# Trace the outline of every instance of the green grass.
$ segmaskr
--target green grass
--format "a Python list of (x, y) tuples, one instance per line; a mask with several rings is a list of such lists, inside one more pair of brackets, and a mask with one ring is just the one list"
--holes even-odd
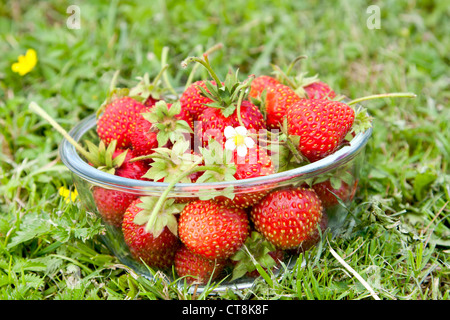
[[(381, 11), (381, 29), (370, 29), (366, 26), (368, 1), (269, 1), (265, 0), (229, 1), (76, 1), (81, 10), (81, 29), (73, 30), (66, 28), (68, 2), (59, 0), (43, 1), (9, 0), (0, 4), (0, 126), (0, 300), (173, 299), (324, 299), (346, 300), (375, 299), (374, 295), (347, 269), (347, 265), (365, 280), (379, 298), (389, 300), (448, 300), (450, 289), (450, 185), (449, 163), (450, 155), (449, 58), (450, 8), (442, 1), (377, 1)], [(79, 202), (66, 204), (58, 194), (59, 186), (72, 187), (71, 175), (58, 159), (58, 147), (62, 137), (28, 108), (29, 101), (35, 101), (46, 109), (64, 128), (69, 129), (81, 119), (94, 112), (105, 97), (111, 77), (117, 68), (121, 70), (121, 84), (126, 84), (147, 71), (153, 77), (160, 70), (162, 49), (168, 46), (170, 58), (169, 78), (174, 86), (182, 86), (190, 73), (179, 66), (187, 56), (196, 55), (220, 41), (225, 47), (211, 56), (211, 63), (223, 76), (229, 67), (240, 68), (241, 75), (267, 73), (271, 71), (270, 62), (283, 66), (301, 53), (310, 57), (299, 65), (301, 69), (320, 76), (339, 92), (354, 98), (371, 94), (404, 91), (417, 93), (417, 99), (385, 99), (363, 103), (374, 117), (374, 133), (369, 143), (358, 196), (349, 211), (362, 217), (362, 222), (337, 238), (329, 239), (300, 258), (293, 270), (260, 280), (249, 290), (222, 293), (218, 296), (194, 295), (161, 277), (153, 281), (138, 277), (112, 255), (96, 238), (103, 230), (99, 220), (86, 213)], [(22, 77), (11, 71), (11, 65), (29, 48), (36, 49), (39, 61), (34, 70)]]

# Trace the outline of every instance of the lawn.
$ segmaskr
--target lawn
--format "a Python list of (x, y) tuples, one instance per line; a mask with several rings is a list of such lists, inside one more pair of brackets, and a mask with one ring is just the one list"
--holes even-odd
[[(345, 300), (450, 300), (450, 169), (450, 105), (449, 53), (450, 49), (450, 7), (443, 1), (293, 1), (248, 0), (244, 1), (195, 0), (189, 1), (51, 1), (8, 0), (0, 2), (0, 97), (0, 300), (90, 300), (159, 299), (288, 300), (292, 299)], [(392, 92), (411, 92), (417, 95), (415, 99), (386, 98), (362, 103), (374, 118), (374, 131), (369, 142), (357, 196), (348, 210), (360, 219), (359, 223), (340, 236), (327, 240), (300, 257), (294, 270), (258, 279), (251, 289), (224, 292), (217, 295), (195, 294), (160, 277), (153, 281), (138, 276), (111, 254), (96, 237), (104, 231), (99, 219), (86, 213), (78, 200), (68, 202), (58, 193), (59, 187), (73, 188), (72, 176), (59, 159), (58, 148), (63, 137), (27, 107), (34, 100), (67, 130), (85, 117), (95, 112), (104, 99), (114, 72), (120, 70), (120, 85), (127, 85), (146, 72), (153, 78), (160, 70), (162, 53), (168, 50), (168, 78), (174, 87), (184, 86), (190, 72), (179, 65), (186, 57), (198, 54), (218, 43), (224, 47), (210, 56), (218, 74), (224, 75), (230, 67), (239, 69), (242, 75), (271, 73), (271, 64), (285, 66), (298, 55), (308, 55), (297, 67), (312, 75), (317, 74), (338, 92), (354, 98), (374, 94)], [(29, 49), (35, 49), (38, 62), (31, 71), (23, 75), (13, 71), (12, 66)], [(197, 77), (206, 76), (200, 68)], [(74, 11), (66, 11), (74, 3)]]

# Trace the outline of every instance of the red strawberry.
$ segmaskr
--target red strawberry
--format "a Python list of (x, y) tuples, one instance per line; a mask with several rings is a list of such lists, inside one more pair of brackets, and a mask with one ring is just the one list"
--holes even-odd
[(215, 280), (226, 266), (226, 260), (214, 260), (208, 259), (191, 251), (184, 246), (181, 246), (176, 253), (174, 262), (175, 270), (179, 277), (184, 277), (188, 283), (194, 283), (205, 284), (209, 281)]
[(140, 116), (139, 115), (135, 121), (134, 128), (133, 132), (129, 132), (129, 138), (133, 149), (136, 156), (141, 156), (151, 154), (153, 151), (153, 149), (158, 147), (157, 135), (157, 131), (152, 129), (153, 124), (141, 115), (148, 112), (152, 109), (150, 107), (143, 110)]
[[(328, 227), (328, 215), (324, 212), (319, 222), (319, 225), (315, 229), (309, 238), (302, 242), (300, 246), (293, 250), (289, 250), (288, 253), (292, 253), (297, 255), (302, 252), (305, 252), (318, 244), (321, 239), (321, 234), (323, 237), (323, 235)], [(320, 227), (320, 232), (319, 230)]]
[(243, 209), (233, 208), (229, 208), (212, 200), (197, 200), (186, 205), (180, 215), (178, 229), (179, 238), (186, 246), (189, 250), (206, 258), (220, 260), (229, 258), (232, 255), (244, 244), (249, 232), (249, 223), (247, 214)]
[(204, 81), (205, 87), (200, 87), (201, 94), (210, 100), (207, 107), (202, 110), (201, 114), (198, 114), (198, 128), (195, 128), (196, 142), (200, 141), (199, 145), (206, 146), (210, 138), (212, 138), (221, 143), (225, 143), (223, 133), (225, 127), (230, 126), (234, 127), (243, 126), (248, 130), (253, 130), (256, 134), (261, 129), (265, 129), (264, 118), (258, 107), (247, 99), (252, 77), (242, 82), (238, 80), (238, 72), (234, 73), (230, 71), (223, 82), (218, 77), (210, 65), (206, 54), (203, 60), (195, 57), (188, 58), (183, 64), (184, 65), (191, 61), (195, 61), (202, 64), (209, 72), (213, 78), (213, 81)]
[[(224, 144), (225, 143), (224, 130), (227, 126), (237, 127), (241, 125), (238, 116), (238, 108), (229, 116), (225, 115), (220, 108), (209, 107), (205, 109), (199, 117), (195, 133), (200, 145), (206, 146), (211, 138)], [(240, 116), (244, 127), (251, 132), (256, 133), (265, 128), (264, 118), (258, 107), (249, 101), (243, 100), (240, 109)]]
[(93, 196), (97, 209), (101, 216), (104, 222), (113, 226), (120, 228), (122, 223), (123, 215), (129, 205), (137, 198), (134, 194), (121, 192), (116, 190), (107, 189), (99, 187), (94, 187), (92, 193), (93, 191)]
[(336, 93), (329, 87), (329, 85), (321, 81), (317, 81), (303, 87), (307, 95), (308, 100), (309, 99), (327, 99), (331, 100), (335, 98), (336, 97)]
[(282, 124), (288, 108), (295, 103), (302, 99), (288, 86), (280, 83), (276, 85), (268, 87), (266, 94), (265, 100), (263, 102), (266, 120), (266, 125), (268, 129), (280, 129)]
[[(94, 186), (92, 193), (98, 211), (105, 222), (119, 228), (121, 225), (123, 216), (128, 206), (138, 197), (134, 194), (96, 186)], [(142, 161), (129, 162), (131, 161), (129, 160), (135, 157), (133, 150), (126, 150), (126, 156), (117, 168), (110, 172), (118, 176), (131, 179), (148, 180), (143, 177), (148, 170), (148, 166)], [(114, 151), (112, 158), (115, 159), (125, 151), (118, 149)]]
[[(199, 87), (203, 87), (206, 91), (207, 89), (205, 80), (200, 80), (193, 83), (187, 87), (185, 91), (181, 94), (180, 99), (181, 106), (182, 110), (186, 110), (190, 114), (194, 121), (197, 120), (198, 116), (207, 108), (206, 104), (212, 103), (212, 100), (204, 96), (201, 91)], [(215, 85), (214, 81), (211, 83)]]
[[(144, 176), (148, 169), (148, 167), (146, 163), (142, 161), (135, 161), (131, 162), (129, 161), (137, 156), (134, 151), (128, 148), (125, 158), (123, 162), (119, 167), (115, 169), (115, 173), (114, 174), (122, 177), (131, 179), (140, 180), (148, 180)], [(114, 152), (113, 159), (119, 155), (124, 151), (119, 149)]]
[(353, 109), (345, 103), (323, 99), (300, 99), (290, 106), (286, 113), (288, 134), (292, 136), (299, 136), (298, 151), (311, 162), (321, 159), (337, 150), (352, 127), (355, 117), (355, 113)]
[[(237, 154), (236, 149), (233, 153), (233, 161), (236, 166), (236, 170), (234, 177), (238, 180), (253, 178), (261, 176), (264, 176), (275, 173), (275, 169), (271, 158), (264, 149), (256, 145), (252, 148), (249, 148), (246, 155), (242, 157)], [(229, 206), (241, 208), (247, 208), (252, 206), (264, 197), (270, 190), (267, 186), (262, 187), (246, 188), (242, 190), (235, 188), (233, 199), (223, 196), (215, 198), (215, 200)]]
[(321, 200), (324, 208), (331, 208), (339, 204), (337, 197), (345, 203), (352, 200), (355, 194), (357, 186), (358, 180), (354, 181), (353, 185), (351, 186), (344, 181), (340, 181), (339, 186), (333, 186), (330, 179), (322, 182), (314, 184), (312, 187), (316, 192)]
[(152, 96), (148, 96), (146, 100), (144, 102), (145, 107), (152, 107), (159, 101), (161, 100), (159, 99), (157, 99)]
[(279, 81), (275, 78), (270, 76), (264, 75), (254, 78), (250, 86), (249, 97), (259, 99), (264, 90), (279, 83)]
[(131, 255), (138, 261), (142, 261), (146, 264), (151, 267), (163, 269), (170, 267), (174, 262), (175, 254), (180, 243), (176, 235), (166, 225), (157, 237), (151, 233), (147, 231), (145, 223), (141, 224), (137, 224), (135, 220), (136, 216), (144, 210), (140, 205), (144, 202), (139, 198), (138, 198), (132, 202), (126, 211), (123, 218), (122, 229), (125, 243), (128, 245)]
[(144, 109), (140, 116), (135, 120), (135, 130), (129, 133), (131, 144), (137, 156), (149, 155), (153, 153), (155, 148), (160, 147), (170, 147), (174, 141), (181, 137), (189, 141), (193, 138), (191, 134), (193, 126), (193, 122), (189, 114), (180, 109), (180, 103), (173, 104), (160, 100), (154, 106)]
[(112, 101), (112, 102), (105, 106), (103, 113), (97, 120), (97, 132), (99, 137), (107, 145), (113, 140), (117, 140), (117, 146), (120, 148), (131, 148), (131, 142), (128, 134), (134, 130), (136, 120), (145, 107), (142, 103), (128, 96), (123, 96), (125, 97), (118, 98)]
[(270, 193), (251, 209), (250, 215), (256, 230), (262, 233), (264, 237), (278, 248), (283, 250), (296, 248), (300, 246), (313, 235), (318, 223), (322, 217), (323, 209), (320, 200), (314, 190), (302, 187), (277, 190)]

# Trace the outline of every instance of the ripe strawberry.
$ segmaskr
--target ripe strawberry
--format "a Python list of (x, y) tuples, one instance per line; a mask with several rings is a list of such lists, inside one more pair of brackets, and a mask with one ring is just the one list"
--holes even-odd
[[(205, 80), (200, 80), (193, 83), (187, 87), (185, 91), (181, 94), (180, 99), (181, 106), (182, 110), (186, 110), (190, 114), (194, 121), (198, 119), (199, 115), (207, 108), (206, 104), (213, 102), (210, 98), (204, 96), (199, 86), (207, 90), (206, 84)], [(215, 85), (215, 81), (212, 81), (212, 84)]]
[(355, 194), (357, 186), (358, 180), (354, 181), (353, 185), (351, 186), (344, 181), (340, 181), (339, 186), (333, 186), (331, 180), (328, 180), (311, 185), (316, 192), (321, 200), (323, 205), (325, 209), (331, 208), (339, 204), (338, 198), (345, 203), (352, 200)]
[[(209, 139), (213, 139), (224, 144), (225, 143), (224, 130), (227, 126), (237, 127), (241, 125), (238, 116), (238, 109), (235, 109), (231, 115), (225, 115), (220, 108), (208, 107), (202, 113), (199, 117), (195, 133), (196, 137), (200, 142), (197, 143), (200, 145), (207, 146)], [(257, 133), (261, 130), (266, 128), (264, 121), (264, 118), (258, 107), (249, 101), (243, 100), (240, 109), (240, 117), (242, 121), (242, 125), (250, 131)]]
[(302, 99), (288, 86), (280, 83), (273, 86), (268, 87), (266, 94), (265, 100), (263, 102), (264, 109), (266, 121), (266, 125), (268, 129), (280, 129), (282, 124), (288, 108), (295, 103)]
[(290, 106), (286, 113), (288, 134), (292, 136), (299, 136), (298, 151), (311, 162), (317, 161), (334, 152), (340, 146), (353, 124), (355, 117), (355, 112), (351, 107), (344, 103), (336, 101), (313, 99), (300, 99)]
[(180, 243), (177, 237), (168, 226), (164, 226), (157, 236), (146, 230), (145, 219), (137, 220), (137, 216), (142, 213), (144, 209), (142, 204), (144, 203), (142, 198), (136, 198), (127, 209), (123, 218), (122, 229), (124, 240), (128, 247), (132, 256), (138, 261), (142, 261), (149, 266), (154, 268), (165, 269), (173, 265), (176, 252)]
[(279, 81), (275, 78), (270, 76), (264, 75), (262, 75), (257, 77), (253, 80), (251, 84), (249, 93), (249, 97), (259, 99), (261, 96), (264, 90), (266, 90), (270, 87), (275, 85), (279, 83)]
[(189, 250), (206, 258), (220, 260), (229, 258), (232, 255), (244, 244), (249, 232), (249, 223), (247, 213), (242, 209), (227, 207), (212, 200), (197, 200), (186, 205), (180, 215), (178, 229), (179, 238)]
[(307, 95), (308, 100), (309, 99), (327, 99), (331, 100), (335, 98), (336, 97), (336, 93), (331, 89), (327, 83), (321, 81), (317, 81), (303, 87)]
[(251, 209), (250, 216), (256, 230), (262, 233), (264, 237), (278, 248), (284, 250), (298, 248), (303, 242), (308, 241), (313, 234), (323, 214), (323, 208), (317, 195), (312, 189), (301, 187), (276, 190), (270, 193)]
[(206, 54), (203, 60), (192, 57), (183, 62), (183, 66), (192, 60), (202, 64), (209, 72), (214, 80), (204, 82), (205, 87), (199, 87), (201, 94), (211, 100), (198, 116), (199, 126), (195, 128), (196, 144), (204, 146), (208, 145), (210, 138), (214, 138), (216, 141), (225, 143), (223, 133), (225, 127), (229, 126), (236, 127), (240, 125), (245, 127), (248, 130), (254, 130), (256, 134), (260, 130), (265, 128), (264, 118), (258, 107), (247, 99), (252, 77), (242, 82), (238, 80), (238, 72), (234, 73), (230, 71), (223, 82), (218, 77), (210, 65)]
[(95, 186), (92, 191), (92, 194), (98, 211), (102, 218), (105, 223), (113, 226), (119, 228), (121, 227), (124, 213), (128, 207), (137, 197), (136, 195), (115, 190), (107, 189), (100, 187)]
[(296, 248), (292, 250), (288, 250), (287, 253), (292, 253), (297, 255), (302, 252), (305, 252), (318, 244), (325, 232), (328, 227), (328, 215), (324, 211), (319, 222), (318, 227), (316, 227), (310, 237), (301, 243), (301, 245)]
[(135, 129), (135, 122), (142, 111), (146, 108), (144, 104), (128, 96), (123, 96), (125, 97), (118, 98), (112, 101), (112, 102), (105, 106), (103, 113), (97, 120), (97, 133), (101, 140), (107, 145), (113, 140), (117, 140), (117, 146), (120, 148), (131, 148), (131, 142), (129, 138), (129, 133)]
[[(238, 155), (236, 150), (233, 151), (233, 161), (236, 166), (236, 170), (234, 177), (238, 180), (253, 178), (261, 176), (264, 176), (275, 173), (275, 169), (271, 158), (264, 149), (256, 145), (252, 148), (249, 148), (247, 154), (243, 157)], [(269, 191), (270, 189), (265, 186), (262, 187), (246, 188), (242, 190), (235, 188), (233, 199), (223, 196), (215, 198), (215, 200), (228, 206), (240, 208), (246, 208), (250, 207), (261, 200)]]
[[(127, 208), (137, 197), (135, 194), (94, 186), (92, 191), (94, 201), (101, 216), (105, 222), (116, 227), (120, 227), (122, 222), (123, 216)], [(129, 162), (131, 159), (135, 157), (133, 150), (126, 150), (126, 156), (119, 162), (115, 168), (100, 168), (118, 176), (131, 179), (147, 180), (144, 176), (148, 169), (148, 166), (142, 161)], [(125, 151), (117, 148), (112, 155), (113, 160), (123, 156)]]
[(135, 130), (129, 133), (129, 136), (133, 150), (137, 156), (151, 155), (156, 147), (169, 147), (178, 139), (182, 137), (187, 140), (192, 140), (191, 132), (192, 132), (193, 123), (188, 114), (180, 110), (180, 103), (174, 104), (160, 100), (153, 106), (145, 109), (135, 121)]
[(205, 284), (209, 281), (215, 280), (226, 266), (226, 260), (214, 260), (208, 259), (189, 250), (186, 246), (182, 245), (176, 253), (174, 264), (176, 273), (180, 277), (185, 277), (186, 283), (192, 283)]
[(142, 116), (144, 114), (151, 111), (151, 106), (141, 111), (143, 112), (136, 118), (133, 131), (129, 132), (128, 136), (133, 150), (136, 156), (140, 156), (147, 155), (153, 153), (153, 149), (158, 147), (157, 134), (156, 130), (153, 130), (153, 124)]

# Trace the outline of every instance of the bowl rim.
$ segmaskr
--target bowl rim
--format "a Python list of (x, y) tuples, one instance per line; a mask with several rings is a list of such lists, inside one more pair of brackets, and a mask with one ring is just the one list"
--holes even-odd
[[(332, 154), (317, 161), (292, 169), (265, 176), (245, 179), (220, 182), (198, 183), (176, 183), (170, 193), (180, 195), (192, 195), (192, 187), (194, 184), (196, 193), (203, 190), (220, 189), (228, 187), (243, 188), (253, 188), (264, 185), (287, 183), (297, 178), (304, 180), (330, 171), (347, 163), (356, 157), (364, 148), (372, 134), (373, 127), (369, 127), (366, 131), (356, 134), (350, 142)], [(169, 185), (169, 183), (140, 180), (126, 178), (110, 174), (97, 169), (91, 166), (81, 158), (76, 149), (67, 139), (63, 138), (59, 150), (61, 160), (71, 173), (92, 184), (112, 189), (116, 189), (124, 192), (149, 193), (162, 193)], [(81, 120), (69, 131), (69, 135), (78, 142), (89, 130), (93, 129), (96, 123), (96, 114), (94, 113)]]

